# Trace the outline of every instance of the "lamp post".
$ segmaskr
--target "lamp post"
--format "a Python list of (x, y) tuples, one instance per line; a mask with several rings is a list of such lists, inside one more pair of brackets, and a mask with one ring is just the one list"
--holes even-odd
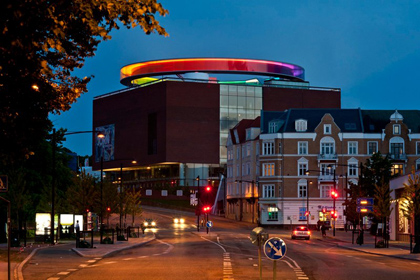
[(199, 218), (200, 220), (200, 202), (199, 187), (200, 183), (199, 185), (200, 177), (198, 176), (196, 177), (197, 183), (197, 196), (196, 194), (197, 200), (197, 206), (196, 210), (197, 218), (197, 229), (198, 233), (200, 229), (200, 225), (199, 222), (200, 224)]
[(312, 184), (312, 181), (307, 180), (307, 188), (306, 192), (307, 202), (306, 200), (307, 204), (306, 208), (307, 212), (307, 227), (309, 230), (309, 218), (310, 214), (309, 207), (309, 185)]
[[(54, 239), (54, 226), (55, 206), (55, 197), (56, 175), (56, 147), (57, 143), (56, 134), (56, 130), (57, 129), (53, 128), (52, 135), (52, 186), (51, 201), (50, 234), (51, 244), (53, 245), (55, 244)], [(62, 136), (69, 135), (87, 133), (96, 133), (97, 138), (104, 138), (105, 136), (104, 134), (99, 131), (76, 131), (74, 132), (65, 132)]]

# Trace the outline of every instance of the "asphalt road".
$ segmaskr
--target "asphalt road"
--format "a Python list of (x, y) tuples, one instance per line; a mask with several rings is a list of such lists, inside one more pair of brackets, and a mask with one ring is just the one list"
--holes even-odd
[[(196, 217), (192, 214), (184, 215), (187, 223), (183, 226), (175, 226), (172, 222), (172, 217), (181, 215), (172, 211), (146, 208), (142, 216), (154, 218), (159, 226), (155, 231), (156, 240), (137, 248), (121, 252), (111, 257), (100, 259), (90, 259), (80, 257), (70, 250), (70, 246), (63, 246), (58, 250), (40, 250), (24, 268), (24, 278), (37, 280), (80, 279), (183, 279), (259, 279), (258, 248), (249, 241), (249, 234), (255, 226), (244, 223), (237, 223), (216, 217), (210, 217), (214, 224), (208, 235), (204, 229), (196, 232)], [(283, 259), (275, 262), (277, 279), (352, 279), (419, 279), (420, 271), (420, 263), (380, 256), (339, 248), (334, 244), (314, 238), (310, 240), (291, 240), (289, 232), (271, 229), (267, 229), (271, 237), (278, 236), (287, 243), (287, 253)], [(262, 279), (273, 279), (273, 270), (274, 262), (268, 259), (262, 253)], [(145, 234), (152, 234), (151, 230)]]

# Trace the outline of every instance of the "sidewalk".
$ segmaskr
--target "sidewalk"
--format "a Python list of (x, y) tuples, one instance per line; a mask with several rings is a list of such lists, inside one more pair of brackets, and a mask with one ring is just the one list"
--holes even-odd
[[(114, 244), (99, 244), (99, 238), (94, 238), (93, 248), (75, 248), (76, 245), (75, 240), (67, 240), (61, 241), (52, 247), (48, 244), (37, 244), (32, 247), (25, 250), (30, 253), (22, 262), (11, 262), (11, 275), (10, 279), (16, 279), (23, 280), (23, 275), (22, 270), (24, 266), (38, 250), (47, 249), (54, 250), (54, 249), (64, 245), (71, 246), (71, 250), (83, 257), (90, 258), (102, 258), (121, 251), (141, 246), (155, 239), (155, 234), (146, 232), (145, 236), (141, 234), (139, 238), (131, 238), (127, 241), (115, 241)], [(7, 279), (7, 268), (8, 264), (7, 261), (0, 261), (0, 279)], [(0, 250), (7, 250), (7, 244), (0, 244)], [(20, 249), (18, 248), (13, 248), (14, 253)]]
[(352, 244), (352, 232), (350, 231), (346, 232), (341, 230), (337, 230), (334, 237), (332, 232), (334, 231), (331, 230), (327, 231), (327, 237), (323, 238), (320, 231), (313, 231), (312, 237), (324, 242), (334, 243), (339, 247), (363, 252), (373, 254), (386, 256), (396, 258), (412, 260), (416, 261), (420, 261), (420, 254), (410, 254), (410, 244), (407, 242), (393, 241), (389, 241), (389, 248), (375, 248), (375, 236), (370, 235), (368, 230), (364, 232), (364, 244), (360, 245), (356, 243), (357, 234), (354, 235), (354, 244)]

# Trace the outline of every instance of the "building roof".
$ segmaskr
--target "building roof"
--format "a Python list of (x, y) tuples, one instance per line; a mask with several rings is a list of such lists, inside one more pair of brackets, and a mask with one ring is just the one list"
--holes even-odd
[[(284, 111), (275, 112), (271, 111), (262, 111), (261, 116), (261, 133), (269, 133), (269, 123), (275, 121), (279, 124), (279, 128), (277, 132), (296, 132), (295, 125), (295, 121), (301, 119), (307, 121), (307, 130), (304, 132), (313, 132), (327, 113), (331, 115), (336, 125), (340, 128), (341, 132), (348, 133), (381, 133), (387, 124), (390, 123), (390, 118), (394, 117), (393, 120), (396, 120), (396, 110), (374, 110), (346, 109), (333, 108), (331, 109), (291, 109)], [(402, 110), (398, 112), (398, 120), (406, 124), (412, 133), (420, 133), (420, 110)]]
[(251, 128), (260, 128), (261, 123), (260, 121), (260, 117), (255, 118), (257, 119), (244, 119), (240, 121), (236, 126), (229, 130), (230, 137), (233, 145), (246, 142), (246, 129)]

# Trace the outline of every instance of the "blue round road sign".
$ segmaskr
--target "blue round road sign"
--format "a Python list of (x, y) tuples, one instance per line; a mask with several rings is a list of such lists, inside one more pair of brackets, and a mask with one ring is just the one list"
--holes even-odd
[(210, 228), (213, 226), (213, 222), (212, 221), (208, 221), (206, 224), (207, 227)]
[(281, 238), (276, 237), (272, 237), (265, 242), (264, 247), (264, 252), (267, 258), (274, 260), (278, 260), (283, 258), (286, 254), (287, 249), (286, 244)]

